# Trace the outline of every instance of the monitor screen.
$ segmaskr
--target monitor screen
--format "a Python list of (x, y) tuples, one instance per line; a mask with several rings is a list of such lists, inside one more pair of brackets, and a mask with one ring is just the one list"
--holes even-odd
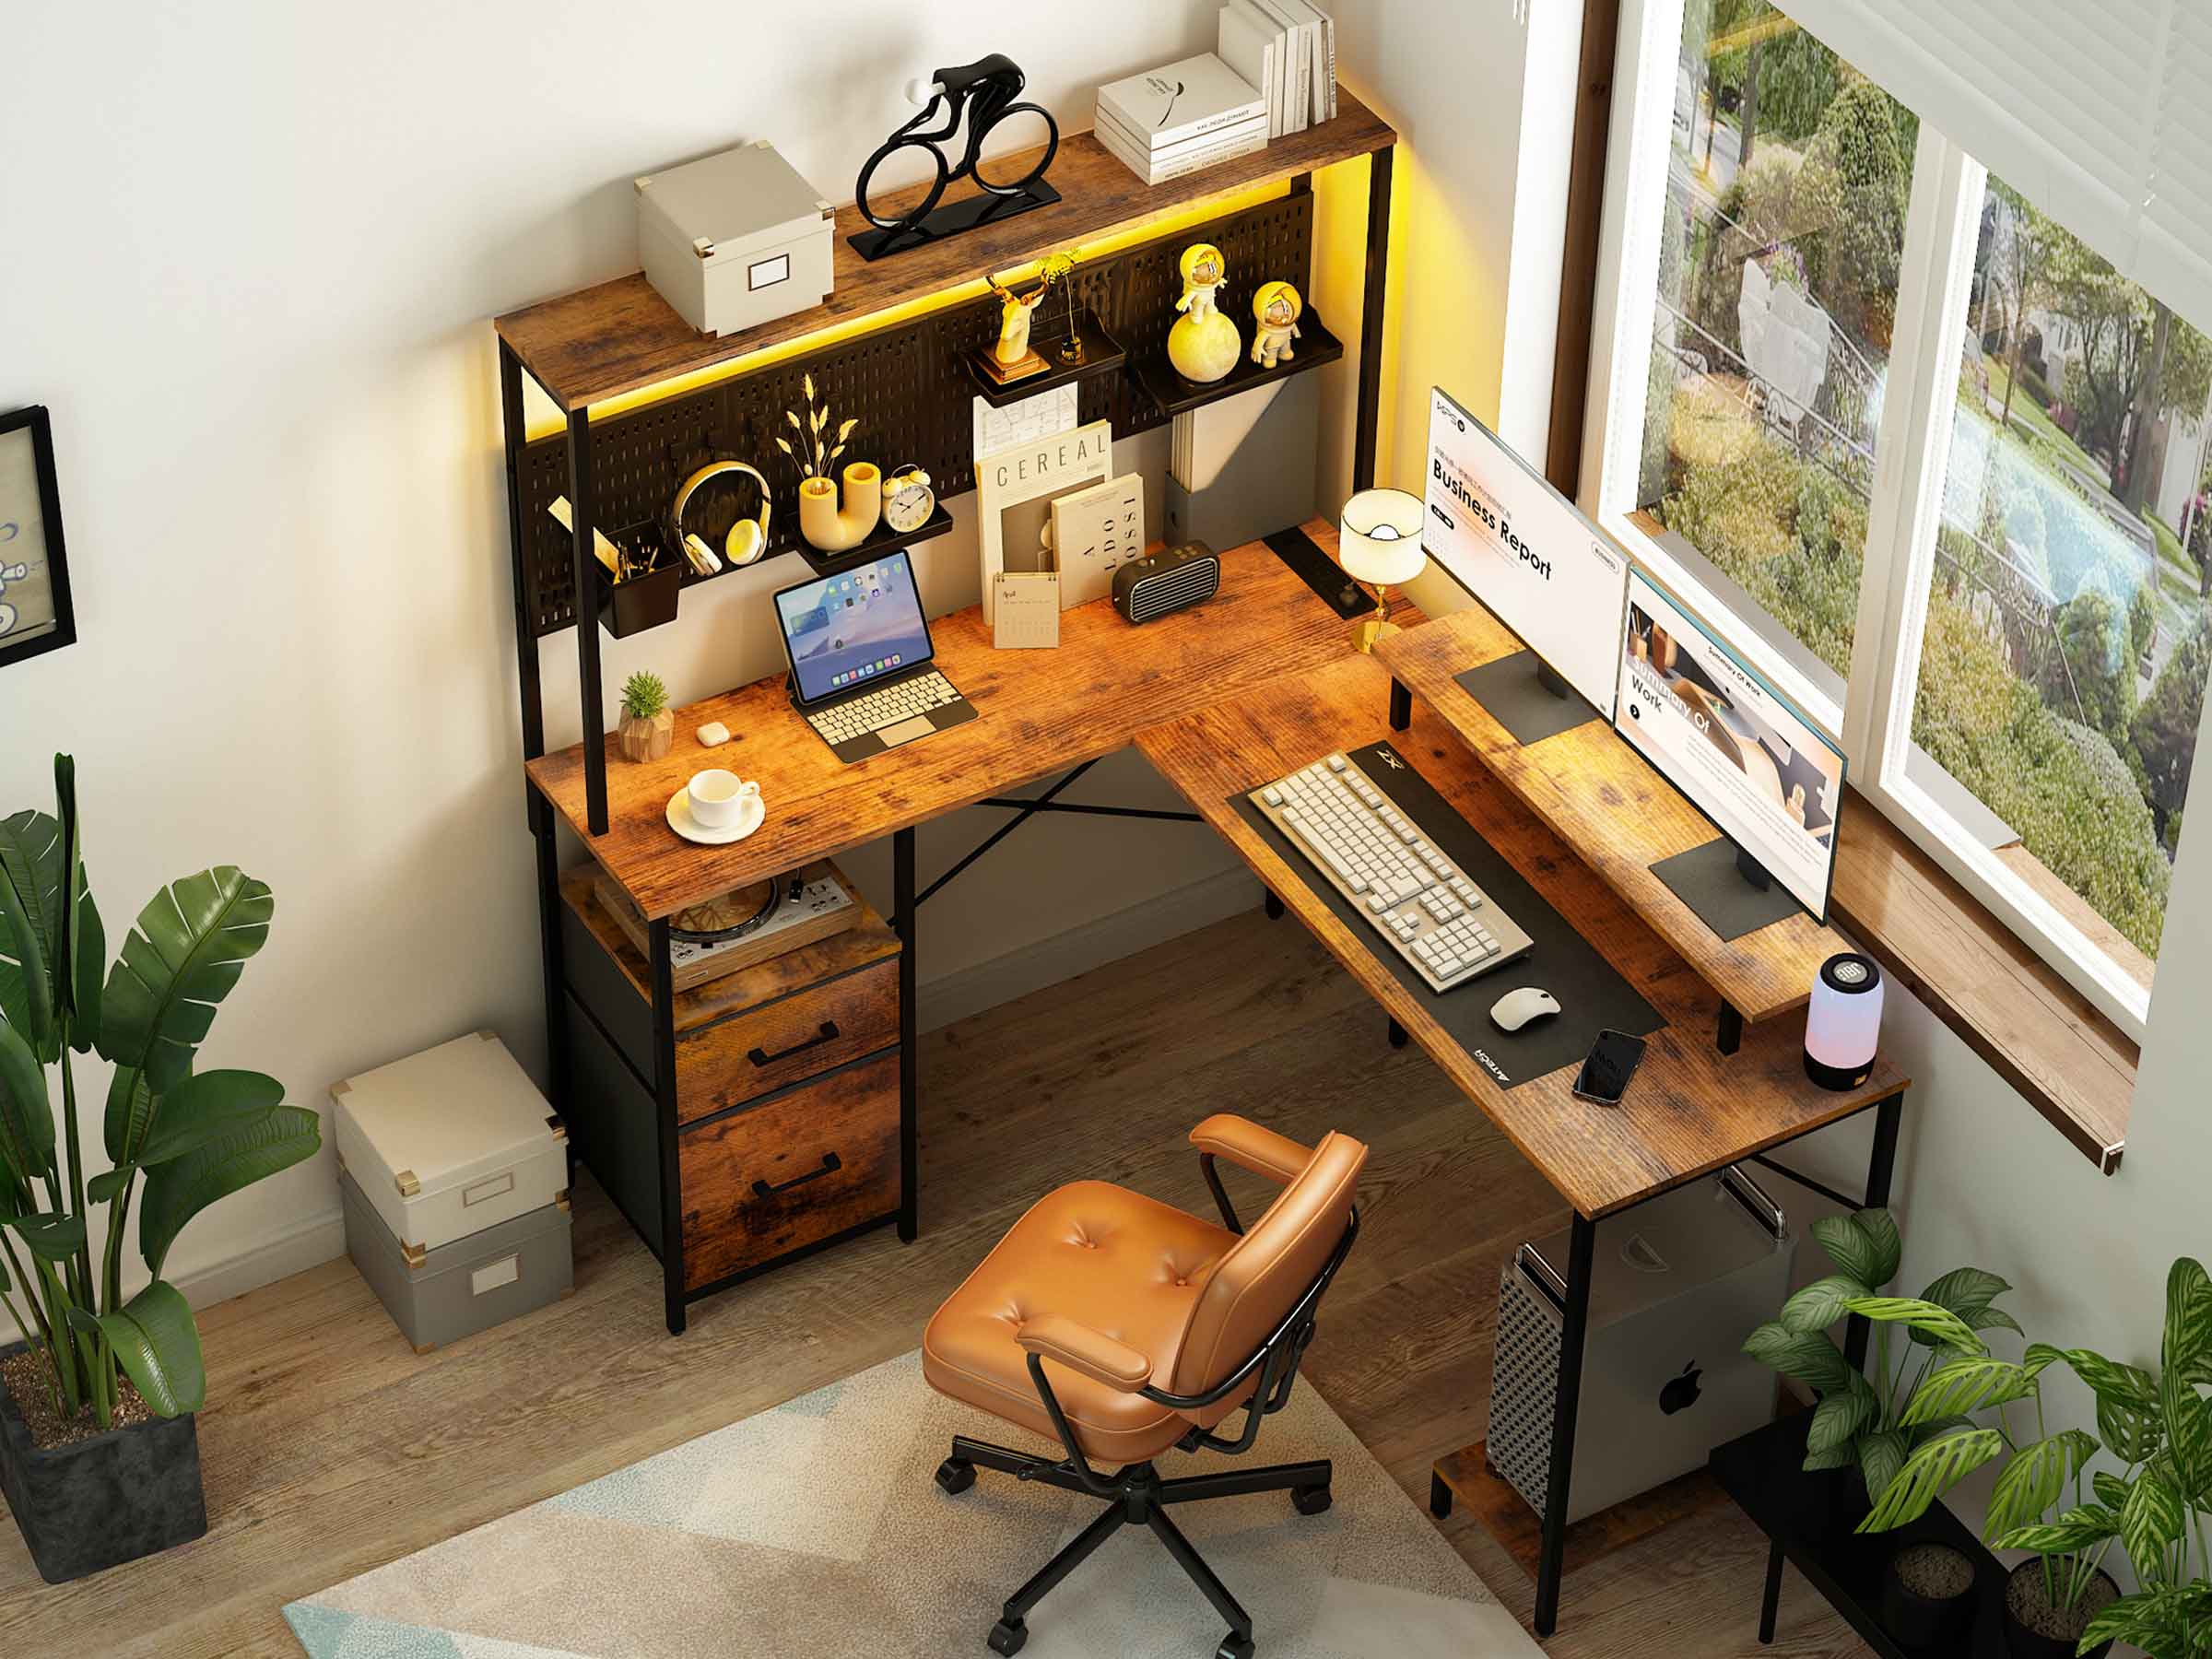
[(931, 646), (909, 557), (901, 550), (852, 570), (779, 592), (774, 597), (777, 614), (802, 700), (808, 702), (928, 661)]
[(1618, 729), (1663, 775), (1822, 922), (1826, 922), (1836, 826), (1846, 766), (1840, 749), (1639, 569), (1631, 574), (1619, 665)]
[(1432, 389), (1424, 548), (1436, 562), (1603, 715), (1611, 718), (1618, 676), (1615, 662), (1628, 561), (1567, 499), (1440, 388)]

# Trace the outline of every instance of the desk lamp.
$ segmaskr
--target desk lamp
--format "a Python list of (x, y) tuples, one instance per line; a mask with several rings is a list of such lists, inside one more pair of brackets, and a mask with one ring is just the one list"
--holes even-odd
[(1371, 653), (1378, 641), (1399, 630), (1388, 619), (1388, 588), (1406, 584), (1423, 571), (1427, 558), (1420, 540), (1425, 507), (1422, 498), (1398, 488), (1378, 488), (1358, 492), (1347, 501), (1340, 515), (1339, 561), (1347, 577), (1371, 588), (1377, 611), (1352, 622), (1351, 636), (1356, 649)]

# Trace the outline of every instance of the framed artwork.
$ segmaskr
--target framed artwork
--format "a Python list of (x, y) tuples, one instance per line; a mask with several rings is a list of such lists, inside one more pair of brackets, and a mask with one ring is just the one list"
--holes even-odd
[(1003, 571), (1035, 574), (1058, 568), (1047, 545), (1053, 499), (1104, 482), (1112, 476), (1112, 423), (1102, 420), (1065, 431), (1034, 438), (979, 460), (976, 466), (982, 602), (986, 620), (994, 623), (996, 578)]
[(41, 405), (0, 415), (0, 665), (73, 643), (76, 640), (48, 410)]

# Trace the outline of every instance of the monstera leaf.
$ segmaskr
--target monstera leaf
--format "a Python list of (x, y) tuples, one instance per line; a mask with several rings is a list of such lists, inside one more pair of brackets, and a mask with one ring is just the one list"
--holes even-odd
[(163, 1093), (183, 1079), (220, 1003), (239, 979), (244, 962), (265, 944), (274, 906), (270, 888), (232, 866), (220, 866), (177, 881), (156, 895), (140, 913), (106, 982), (100, 1013), (100, 1053), (116, 1066), (109, 1095), (105, 1138), (110, 1159), (119, 1164), (135, 1159), (144, 1138), (152, 1129)]
[(182, 1295), (165, 1281), (156, 1279), (118, 1311), (96, 1317), (78, 1306), (70, 1310), (71, 1325), (86, 1334), (104, 1336), (147, 1406), (161, 1417), (172, 1417), (199, 1410), (205, 1401), (206, 1384), (203, 1354), (192, 1312)]
[(168, 1252), (184, 1225), (198, 1212), (228, 1195), (312, 1156), (321, 1146), (317, 1114), (294, 1107), (277, 1105), (247, 1127), (223, 1134), (148, 1171), (140, 1218), (140, 1250), (150, 1271), (159, 1278)]

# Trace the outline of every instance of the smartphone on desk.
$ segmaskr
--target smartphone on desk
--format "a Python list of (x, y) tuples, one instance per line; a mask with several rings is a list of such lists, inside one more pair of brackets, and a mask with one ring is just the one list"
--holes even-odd
[(1601, 1030), (1572, 1087), (1572, 1093), (1579, 1098), (1609, 1106), (1618, 1106), (1646, 1049), (1645, 1040), (1618, 1030)]

